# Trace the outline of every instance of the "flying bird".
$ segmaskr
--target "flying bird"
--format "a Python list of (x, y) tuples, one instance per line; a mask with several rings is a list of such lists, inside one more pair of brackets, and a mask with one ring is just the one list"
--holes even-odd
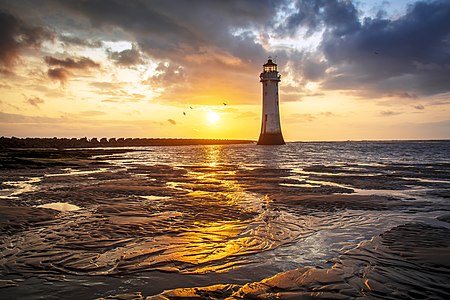
[(228, 104), (224, 102), (223, 101), (223, 105), (226, 106)]
[(183, 115), (186, 115), (186, 112), (183, 112)]
[(192, 105), (191, 107), (190, 105), (190, 109), (193, 109)]

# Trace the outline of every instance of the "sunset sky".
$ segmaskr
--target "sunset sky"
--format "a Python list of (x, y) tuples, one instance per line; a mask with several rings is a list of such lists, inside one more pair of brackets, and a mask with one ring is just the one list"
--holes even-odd
[(282, 79), (280, 84), (281, 122), (285, 141), (395, 139), (450, 139), (450, 1), (368, 1), (308, 0), (289, 1), (275, 0), (153, 0), (149, 1), (89, 0), (58, 1), (44, 0), (0, 0), (0, 136), (35, 137), (145, 137), (258, 139), (261, 119), (261, 85), (259, 75), (269, 55), (276, 59)]

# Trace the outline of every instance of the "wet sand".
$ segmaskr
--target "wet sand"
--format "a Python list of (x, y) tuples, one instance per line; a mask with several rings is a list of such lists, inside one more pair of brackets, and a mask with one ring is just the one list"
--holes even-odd
[[(329, 268), (322, 268), (306, 267), (288, 271), (260, 281), (243, 285), (218, 285), (200, 288), (177, 289), (164, 292), (158, 295), (145, 298), (149, 300), (181, 298), (234, 299), (353, 299), (366, 298), (389, 299), (448, 299), (450, 295), (449, 283), (450, 279), (450, 229), (443, 227), (436, 227), (418, 223), (398, 226), (369, 241), (363, 242), (357, 247), (344, 253), (334, 260), (334, 264)], [(417, 235), (422, 237), (418, 242)]]
[[(0, 213), (2, 294), (8, 298), (32, 299), (38, 296), (53, 299), (154, 297), (158, 299), (183, 297), (212, 298), (312, 298), (428, 298), (444, 299), (449, 297), (449, 227), (448, 223), (450, 164), (425, 164), (413, 170), (406, 164), (361, 167), (356, 164), (333, 166), (316, 165), (300, 169), (286, 166), (240, 166), (222, 159), (193, 164), (164, 162), (164, 151), (152, 149), (103, 149), (53, 150), (17, 150), (3, 153), (0, 161), (1, 175)], [(138, 155), (156, 155), (157, 164), (124, 157)], [(220, 154), (221, 148), (195, 148), (204, 152), (206, 159)]]

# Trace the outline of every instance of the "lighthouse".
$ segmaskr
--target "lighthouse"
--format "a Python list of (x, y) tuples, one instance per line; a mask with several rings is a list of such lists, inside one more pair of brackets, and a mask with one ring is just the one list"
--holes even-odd
[(282, 134), (281, 129), (279, 109), (279, 103), (278, 84), (281, 80), (281, 75), (278, 74), (277, 68), (277, 64), (274, 63), (269, 56), (268, 62), (263, 65), (263, 71), (260, 75), (260, 81), (262, 84), (262, 119), (260, 136), (257, 145), (281, 145), (285, 144)]

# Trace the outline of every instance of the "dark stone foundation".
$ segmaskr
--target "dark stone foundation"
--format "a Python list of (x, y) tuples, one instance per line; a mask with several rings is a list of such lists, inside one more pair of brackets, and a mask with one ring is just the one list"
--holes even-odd
[(261, 133), (259, 139), (257, 143), (259, 145), (283, 145), (286, 143), (285, 142), (281, 133)]

